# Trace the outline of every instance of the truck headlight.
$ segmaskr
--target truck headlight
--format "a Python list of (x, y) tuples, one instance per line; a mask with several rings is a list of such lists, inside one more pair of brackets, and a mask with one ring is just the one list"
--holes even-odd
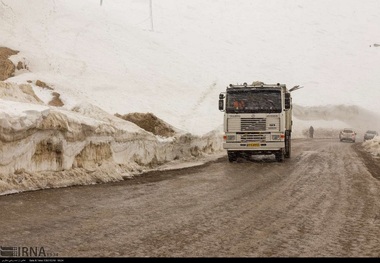
[(232, 141), (236, 141), (236, 135), (227, 135), (227, 141), (226, 139), (227, 142)]
[(280, 140), (280, 135), (272, 135), (272, 140)]

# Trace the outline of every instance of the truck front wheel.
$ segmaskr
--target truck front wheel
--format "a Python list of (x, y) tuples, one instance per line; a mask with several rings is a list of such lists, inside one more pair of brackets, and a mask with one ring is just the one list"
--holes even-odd
[(278, 162), (282, 162), (284, 159), (284, 152), (285, 151), (281, 150), (275, 154), (275, 157)]
[(230, 162), (238, 161), (237, 160), (237, 154), (233, 152), (227, 152), (228, 156), (229, 163)]

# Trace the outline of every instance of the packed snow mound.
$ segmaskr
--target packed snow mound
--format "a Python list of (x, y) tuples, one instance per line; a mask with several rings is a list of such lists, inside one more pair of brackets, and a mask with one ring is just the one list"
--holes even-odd
[(371, 153), (374, 157), (379, 158), (380, 158), (380, 136), (377, 136), (370, 140), (368, 140), (362, 143), (362, 145), (366, 151)]
[[(33, 93), (30, 85), (19, 85), (0, 82), (0, 144), (0, 194), (54, 187), (60, 187), (79, 184), (89, 184), (121, 180), (154, 169), (160, 169), (164, 164), (167, 168), (171, 162), (186, 161), (207, 157), (207, 155), (222, 152), (222, 136), (216, 131), (200, 137), (189, 134), (174, 134), (166, 139), (145, 130), (133, 123), (112, 115), (93, 105), (86, 103), (78, 104), (70, 110), (58, 107), (53, 107), (45, 104)], [(7, 91), (12, 88), (12, 92)]]
[(24, 84), (18, 85), (14, 83), (9, 83), (0, 81), (0, 98), (7, 100), (32, 103), (39, 104), (43, 104), (43, 101), (36, 96), (32, 87), (28, 84)]

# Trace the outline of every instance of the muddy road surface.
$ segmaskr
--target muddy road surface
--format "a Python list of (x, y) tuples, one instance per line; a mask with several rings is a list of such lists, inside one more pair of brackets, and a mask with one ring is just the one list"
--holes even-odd
[(279, 164), (272, 155), (264, 158), (255, 157), (250, 160), (239, 159), (237, 163), (229, 163), (225, 157), (205, 165), (186, 169), (151, 173), (124, 182), (27, 192), (0, 197), (1, 214), (0, 241), (3, 247), (43, 247), (45, 252), (60, 257), (380, 257), (380, 193), (379, 168), (369, 155), (361, 151), (360, 143), (347, 143), (334, 139), (299, 139), (292, 142), (292, 157)]

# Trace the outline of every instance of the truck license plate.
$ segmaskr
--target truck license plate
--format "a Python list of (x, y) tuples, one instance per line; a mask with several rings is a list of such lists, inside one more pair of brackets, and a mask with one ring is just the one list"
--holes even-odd
[(248, 143), (247, 146), (250, 147), (258, 147), (261, 145), (258, 143)]

